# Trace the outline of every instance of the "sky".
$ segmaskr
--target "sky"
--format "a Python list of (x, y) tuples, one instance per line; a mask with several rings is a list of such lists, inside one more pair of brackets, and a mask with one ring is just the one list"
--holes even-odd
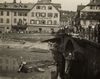
[[(90, 1), (91, 0), (52, 0), (53, 4), (54, 2), (57, 3), (61, 3), (62, 7), (63, 10), (76, 11), (77, 9), (77, 5), (83, 4), (84, 5), (88, 4)], [(34, 3), (38, 1), (36, 0), (21, 0), (23, 3), (29, 2), (33, 2)], [(0, 0), (1, 3), (6, 1), (7, 2), (13, 2), (13, 0)], [(16, 0), (18, 2), (20, 2), (20, 0)]]

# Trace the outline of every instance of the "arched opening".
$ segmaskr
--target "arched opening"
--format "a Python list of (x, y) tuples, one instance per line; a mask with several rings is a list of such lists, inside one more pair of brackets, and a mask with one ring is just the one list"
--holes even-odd
[(74, 51), (74, 47), (72, 41), (70, 40), (69, 39), (65, 47), (66, 54), (68, 55), (68, 54), (73, 52)]

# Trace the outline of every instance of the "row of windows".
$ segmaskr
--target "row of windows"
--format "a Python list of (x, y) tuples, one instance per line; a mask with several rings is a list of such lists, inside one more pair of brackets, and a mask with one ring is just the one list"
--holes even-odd
[[(4, 23), (4, 19), (2, 18), (0, 18), (0, 23)], [(7, 18), (6, 21), (6, 23), (10, 23), (10, 19)]]
[(22, 12), (14, 12), (14, 16), (27, 16), (27, 13), (25, 12), (26, 13)]
[(45, 9), (52, 10), (52, 6), (47, 6), (49, 7), (43, 6), (36, 6), (36, 9), (47, 10)]
[[(4, 11), (0, 11), (0, 16), (3, 16), (4, 15)], [(9, 16), (10, 14), (9, 10), (8, 12), (7, 10), (6, 15)]]
[(53, 13), (49, 13), (47, 14), (43, 12), (44, 13), (36, 12), (37, 13), (32, 12), (31, 16), (33, 17), (37, 16), (35, 17), (47, 17), (45, 16), (50, 17), (58, 18), (56, 17), (58, 17), (58, 13), (54, 13), (53, 15)]
[(99, 10), (100, 8), (100, 6), (90, 6), (90, 9), (94, 9), (95, 11), (95, 9)]
[(20, 22), (21, 23), (26, 21), (25, 17), (22, 21), (22, 19), (19, 19), (18, 22), (16, 18), (14, 18), (14, 23)]
[[(0, 18), (0, 23), (4, 23), (4, 19), (2, 18)], [(6, 23), (10, 23), (10, 19), (7, 18), (6, 21)], [(17, 19), (15, 17), (14, 19), (14, 23), (17, 23)], [(26, 21), (25, 17), (22, 21)], [(20, 18), (18, 22), (21, 20)]]
[[(30, 24), (46, 24), (46, 21), (44, 20), (32, 20), (34, 19), (30, 20)], [(48, 19), (47, 24), (52, 25), (52, 24), (56, 25), (57, 23), (57, 21), (55, 19), (54, 22), (51, 20), (49, 20)], [(3, 18), (0, 18), (0, 23), (4, 23), (4, 22)], [(10, 23), (10, 20), (8, 19), (6, 19), (6, 23)], [(15, 17), (14, 22), (15, 23), (17, 23), (17, 19)], [(20, 22), (20, 19), (19, 20)], [(26, 19), (25, 20), (26, 22)]]
[[(22, 12), (14, 12), (14, 16), (27, 16), (27, 13), (25, 12), (26, 13)], [(4, 15), (4, 11), (1, 11), (0, 14), (0, 16), (3, 16)], [(10, 14), (10, 12), (8, 10), (6, 14), (8, 17)]]
[(55, 19), (54, 21), (50, 20), (49, 19), (46, 23), (46, 20), (32, 20), (34, 19), (30, 20), (30, 24), (44, 24), (53, 25), (51, 24), (56, 25), (57, 25), (57, 21)]

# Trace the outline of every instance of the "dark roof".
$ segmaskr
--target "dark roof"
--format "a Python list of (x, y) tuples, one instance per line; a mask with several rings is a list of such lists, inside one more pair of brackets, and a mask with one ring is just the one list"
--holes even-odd
[(52, 5), (59, 11), (60, 8), (61, 10), (61, 4), (57, 3), (37, 3), (33, 6), (38, 5)]
[(52, 6), (53, 4), (56, 8), (60, 9), (61, 8), (61, 4), (57, 3), (52, 3)]
[(78, 5), (77, 7), (77, 11), (79, 11), (85, 8), (85, 5)]
[(0, 3), (0, 9), (4, 9), (13, 10), (20, 9), (21, 10), (25, 9), (26, 10), (30, 10), (34, 5), (34, 3)]
[(60, 17), (61, 19), (59, 20), (64, 21), (68, 21), (70, 17), (71, 18), (74, 18), (75, 14), (76, 13), (72, 11), (60, 10)]
[(94, 0), (96, 1), (92, 1), (87, 5), (90, 6), (100, 6), (100, 0)]

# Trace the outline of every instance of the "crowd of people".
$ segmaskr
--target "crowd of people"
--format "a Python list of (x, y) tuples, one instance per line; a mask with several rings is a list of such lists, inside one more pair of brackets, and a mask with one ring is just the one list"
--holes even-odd
[(100, 24), (96, 24), (98, 25), (93, 26), (95, 27), (89, 26), (86, 28), (85, 28), (81, 26), (75, 26), (65, 27), (61, 28), (59, 32), (61, 33), (61, 31), (67, 34), (71, 34), (73, 36), (79, 37), (80, 38), (89, 40), (100, 43)]

